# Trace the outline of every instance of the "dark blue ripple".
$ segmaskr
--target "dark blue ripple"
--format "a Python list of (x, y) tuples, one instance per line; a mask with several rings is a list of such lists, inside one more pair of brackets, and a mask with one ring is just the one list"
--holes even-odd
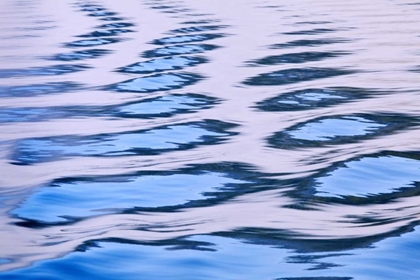
[(169, 33), (178, 34), (178, 33), (185, 34), (198, 32), (213, 31), (228, 27), (225, 25), (206, 25), (204, 26), (196, 26), (180, 28), (169, 31)]
[(93, 216), (116, 213), (131, 209), (144, 211), (182, 208), (193, 206), (197, 203), (203, 203), (207, 200), (215, 199), (217, 193), (233, 193), (239, 185), (247, 182), (230, 178), (226, 174), (217, 172), (202, 172), (194, 174), (193, 172), (155, 172), (151, 174), (143, 174), (120, 176), (115, 176), (80, 179), (67, 179), (59, 180), (45, 187), (39, 189), (21, 204), (18, 208), (14, 209), (11, 213), (21, 219), (33, 221), (44, 224), (55, 224)]
[(174, 9), (168, 10), (163, 10), (162, 13), (175, 14), (179, 13), (183, 13), (192, 11), (191, 9), (185, 8), (178, 8)]
[(109, 22), (116, 21), (123, 21), (127, 20), (127, 18), (121, 17), (99, 17), (100, 20), (105, 21), (111, 21)]
[(419, 73), (420, 73), (420, 66), (418, 66), (409, 70), (410, 72)]
[(116, 23), (112, 23), (101, 25), (97, 27), (98, 29), (119, 28), (123, 28), (132, 27), (136, 25), (134, 23), (126, 22), (114, 22)]
[(336, 164), (332, 167), (318, 175), (314, 179), (311, 183), (316, 190), (315, 196), (344, 198), (353, 197), (367, 198), (369, 203), (373, 202), (375, 196), (383, 200), (398, 197), (419, 195), (420, 191), (420, 158), (416, 158), (406, 153), (393, 153), (386, 152), (376, 155), (360, 157), (352, 160)]
[(220, 20), (212, 19), (207, 19), (203, 20), (187, 21), (180, 23), (182, 24), (195, 25), (202, 24), (206, 24), (220, 22)]
[(173, 94), (160, 97), (145, 99), (138, 102), (134, 102), (122, 105), (100, 106), (59, 106), (40, 108), (32, 107), (10, 108), (0, 108), (0, 123), (21, 122), (38, 122), (52, 119), (76, 117), (108, 116), (114, 116), (124, 118), (155, 118), (170, 117), (179, 114), (191, 113), (210, 108), (221, 101), (218, 99), (199, 94)]
[(22, 140), (16, 144), (15, 151), (12, 157), (13, 163), (22, 165), (48, 161), (59, 160), (66, 157), (83, 156), (119, 156), (142, 155), (154, 155), (167, 151), (191, 149), (199, 145), (208, 145), (220, 143), (237, 133), (228, 131), (236, 125), (229, 123), (213, 120), (208, 120), (200, 122), (195, 122), (155, 128), (155, 129), (132, 132), (83, 136), (61, 136), (46, 138), (37, 138)]
[(38, 84), (15, 86), (0, 86), (0, 97), (22, 97), (35, 96), (45, 94), (53, 94), (66, 92), (78, 90), (82, 89), (82, 85), (72, 82), (54, 82), (52, 83)]
[(48, 114), (48, 109), (42, 108), (8, 108), (6, 109), (0, 109), (0, 123), (12, 122), (33, 121), (38, 121), (42, 119), (45, 114)]
[(270, 45), (270, 47), (268, 48), (275, 49), (280, 49), (298, 47), (312, 47), (324, 45), (348, 42), (348, 40), (342, 39), (304, 39), (300, 40), (296, 40), (285, 43)]
[(281, 70), (273, 72), (261, 74), (257, 76), (249, 78), (242, 83), (253, 86), (266, 86), (281, 85), (313, 80), (332, 77), (336, 76), (349, 74), (353, 73), (352, 71), (339, 69), (329, 68), (296, 68), (292, 69)]
[[(355, 279), (378, 280), (401, 279), (417, 279), (418, 273), (420, 238), (419, 227), (410, 232), (402, 235), (396, 235), (368, 246), (363, 242), (359, 249), (343, 250), (336, 254), (326, 251), (307, 252), (301, 249), (293, 249), (285, 239), (277, 238), (275, 243), (259, 238), (260, 243), (255, 244), (246, 239), (234, 236), (198, 235), (155, 242), (142, 242), (119, 239), (98, 240), (87, 242), (72, 252), (62, 257), (51, 260), (45, 260), (33, 264), (29, 267), (1, 273), (0, 279), (14, 280), (57, 279), (97, 279), (101, 280), (122, 279), (174, 279), (178, 280), (191, 279), (201, 280), (214, 279), (265, 279), (288, 280), (346, 280)], [(329, 247), (336, 247), (343, 243), (352, 243), (353, 240), (334, 240)], [(318, 239), (313, 245), (323, 244)]]
[(137, 78), (122, 82), (111, 85), (106, 88), (112, 90), (123, 92), (131, 92), (146, 93), (165, 90), (178, 89), (195, 83), (204, 78), (198, 74), (188, 73), (167, 73), (163, 74), (159, 74)]
[(318, 52), (312, 51), (314, 52), (289, 53), (289, 54), (278, 55), (265, 57), (260, 59), (249, 62), (249, 64), (258, 66), (259, 65), (276, 65), (280, 64), (291, 63), (295, 64), (308, 62), (313, 61), (318, 61), (330, 58), (332, 58), (344, 55), (349, 53), (341, 52)]
[(119, 13), (114, 12), (111, 12), (102, 10), (100, 11), (96, 11), (89, 14), (88, 15), (88, 16), (97, 17), (108, 17), (117, 15)]
[(113, 29), (97, 30), (89, 33), (77, 36), (77, 37), (88, 38), (107, 37), (114, 36), (125, 33), (130, 33), (135, 31), (129, 29), (115, 28)]
[(286, 32), (281, 34), (290, 35), (317, 35), (321, 34), (330, 33), (338, 31), (339, 30), (333, 29), (321, 28), (315, 28), (317, 29), (304, 30), (300, 31)]
[(178, 7), (176, 6), (160, 5), (158, 6), (152, 6), (149, 8), (154, 9), (160, 10), (173, 9)]
[(119, 42), (123, 40), (124, 39), (118, 38), (97, 38), (93, 39), (88, 39), (80, 40), (72, 42), (66, 44), (66, 47), (88, 47), (105, 45)]
[(0, 108), (0, 123), (15, 122), (38, 122), (52, 119), (76, 117), (86, 117), (86, 118), (94, 116), (110, 116), (112, 109), (107, 106), (55, 106), (53, 107), (47, 107), (39, 108), (33, 107), (11, 108)]
[(340, 116), (334, 116), (322, 117), (292, 126), (283, 131), (277, 133), (268, 139), (271, 146), (278, 148), (307, 147), (317, 147), (325, 145), (350, 143), (390, 134), (409, 127), (418, 124), (419, 120), (413, 117), (402, 115), (384, 115), (356, 114), (358, 115)]
[[(314, 264), (291, 262), (287, 257), (295, 251), (280, 246), (260, 245), (252, 244), (230, 237), (226, 237), (206, 235), (200, 235), (153, 243), (137, 243), (126, 240), (108, 240), (92, 242), (82, 247), (80, 251), (73, 252), (61, 258), (53, 260), (46, 260), (35, 264), (30, 267), (3, 274), (11, 280), (44, 279), (52, 280), (57, 279), (150, 279), (163, 280), (170, 279), (179, 280), (192, 279), (197, 280), (220, 279), (277, 279), (293, 275), (323, 275), (327, 273), (310, 271)], [(348, 280), (349, 278), (317, 278), (324, 280)]]
[(115, 115), (120, 117), (143, 118), (170, 117), (177, 114), (190, 113), (209, 108), (218, 103), (220, 101), (215, 98), (197, 94), (175, 94), (143, 100), (139, 102), (129, 104), (117, 107), (115, 110)]
[(215, 45), (207, 44), (185, 44), (181, 45), (177, 45), (154, 49), (153, 50), (145, 51), (142, 56), (143, 57), (147, 58), (160, 57), (178, 55), (193, 54), (197, 54), (213, 50), (220, 47)]
[(61, 65), (56, 65), (41, 67), (34, 67), (23, 69), (0, 69), (0, 78), (18, 78), (22, 77), (41, 76), (52, 76), (68, 74), (86, 70), (91, 68), (85, 65), (75, 64), (76, 65), (68, 64)]
[(202, 34), (188, 35), (184, 35), (169, 37), (165, 38), (157, 39), (151, 42), (153, 44), (160, 45), (177, 44), (195, 42), (199, 42), (220, 38), (226, 36), (223, 34), (219, 34), (211, 33), (209, 34)]
[(101, 7), (100, 5), (88, 3), (80, 3), (76, 4), (78, 7), (83, 8), (96, 8)]
[(202, 57), (195, 57), (179, 56), (177, 57), (172, 57), (160, 58), (148, 61), (140, 62), (123, 67), (118, 69), (118, 72), (140, 74), (147, 74), (165, 71), (170, 70), (177, 70), (192, 66), (195, 66), (207, 62), (208, 60)]
[(315, 109), (323, 107), (327, 107), (339, 104), (363, 99), (371, 96), (377, 92), (374, 92), (366, 89), (358, 88), (343, 87), (339, 88), (320, 88), (318, 89), (314, 88), (282, 93), (276, 97), (267, 99), (263, 101), (258, 102), (256, 108), (257, 108), (263, 111), (293, 111)]
[(113, 51), (102, 49), (88, 49), (90, 50), (76, 51), (68, 53), (63, 53), (44, 58), (48, 60), (69, 61), (76, 61), (88, 59), (98, 58), (111, 53)]
[(92, 12), (103, 11), (106, 9), (98, 6), (99, 7), (94, 6), (96, 7), (88, 7), (81, 9), (81, 11), (86, 12)]

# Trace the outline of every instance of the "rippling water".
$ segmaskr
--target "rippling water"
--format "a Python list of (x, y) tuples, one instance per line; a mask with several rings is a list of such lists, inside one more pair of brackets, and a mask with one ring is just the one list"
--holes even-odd
[(0, 173), (0, 279), (269, 279), (284, 280), (417, 279), (420, 272), (420, 198), (420, 144), (419, 121), (420, 56), (419, 3), (412, 0), (334, 1), (285, 1), (263, 0), (225, 1), (157, 0), (95, 1), (5, 0), (0, 2)]

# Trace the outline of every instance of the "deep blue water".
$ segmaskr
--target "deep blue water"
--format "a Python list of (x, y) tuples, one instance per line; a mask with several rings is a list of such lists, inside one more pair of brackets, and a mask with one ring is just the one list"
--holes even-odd
[(285, 1), (266, 0), (224, 1), (156, 0), (98, 1), (6, 0), (0, 3), (0, 241), (0, 279), (259, 279), (284, 280), (420, 279), (420, 134), (419, 130), (420, 58), (419, 3), (412, 0), (392, 1)]

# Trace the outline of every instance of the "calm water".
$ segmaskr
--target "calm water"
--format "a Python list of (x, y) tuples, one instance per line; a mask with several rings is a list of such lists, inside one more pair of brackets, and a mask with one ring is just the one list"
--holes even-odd
[(232, 1), (154, 0), (98, 1), (2, 0), (0, 7), (0, 279), (256, 279), (289, 280), (419, 279), (420, 271), (420, 60), (420, 3), (414, 0), (296, 1), (254, 0)]

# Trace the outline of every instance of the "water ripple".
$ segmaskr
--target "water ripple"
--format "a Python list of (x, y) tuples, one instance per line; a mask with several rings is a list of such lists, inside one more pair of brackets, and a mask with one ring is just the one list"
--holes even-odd
[(138, 102), (132, 103), (118, 107), (115, 114), (121, 117), (147, 118), (166, 117), (170, 117), (177, 114), (190, 113), (199, 111), (213, 107), (213, 106), (221, 101), (218, 99), (198, 94), (175, 94), (148, 99)]
[[(390, 153), (388, 152), (377, 155), (365, 156), (349, 161), (336, 164), (332, 167), (315, 177), (313, 183), (316, 190), (316, 195), (323, 197), (346, 197), (349, 201), (358, 202), (362, 202), (361, 198), (367, 198), (363, 201), (370, 203), (379, 198), (381, 202), (391, 198), (418, 195), (420, 190), (420, 159), (412, 154), (404, 153)], [(351, 199), (358, 196), (359, 200)]]
[(82, 85), (74, 82), (50, 82), (52, 83), (38, 84), (28, 84), (17, 86), (0, 86), (0, 97), (25, 97), (41, 95), (46, 94), (54, 94), (73, 91), (82, 89)]
[(106, 21), (122, 21), (127, 20), (127, 18), (121, 17), (99, 17), (99, 20)]
[(96, 11), (92, 13), (88, 14), (88, 16), (97, 17), (105, 17), (117, 15), (117, 13), (113, 12), (106, 11), (102, 10), (103, 11)]
[(146, 58), (159, 57), (176, 55), (191, 54), (197, 54), (216, 49), (218, 48), (218, 46), (209, 44), (185, 44), (181, 45), (177, 45), (160, 48), (155, 49), (147, 51), (144, 52), (142, 56)]
[(402, 115), (380, 115), (359, 114), (351, 116), (336, 116), (322, 117), (298, 124), (288, 128), (284, 131), (279, 132), (269, 138), (268, 142), (274, 147), (280, 148), (303, 147), (316, 147), (324, 145), (339, 144), (355, 142), (392, 133), (409, 127), (418, 124), (418, 119)]
[(185, 34), (187, 33), (204, 32), (217, 30), (222, 29), (227, 27), (228, 26), (220, 25), (206, 25), (202, 26), (198, 26), (186, 27), (175, 29), (168, 32), (171, 33), (175, 34), (179, 33)]
[(137, 63), (126, 66), (118, 69), (119, 72), (127, 73), (142, 74), (148, 74), (156, 72), (160, 72), (170, 70), (177, 70), (182, 69), (186, 67), (199, 65), (200, 64), (205, 63), (209, 60), (201, 57), (194, 57), (180, 56), (178, 57), (173, 57), (161, 58)]
[(339, 43), (348, 42), (348, 40), (342, 39), (331, 39), (327, 38), (325, 39), (306, 39), (296, 40), (284, 43), (270, 45), (269, 48), (274, 49), (281, 49), (297, 47), (315, 47), (324, 45), (335, 44)]
[(71, 42), (66, 44), (66, 47), (88, 47), (106, 45), (120, 42), (124, 39), (118, 38), (97, 38), (95, 39), (91, 39), (79, 40)]
[(62, 65), (57, 65), (41, 67), (37, 67), (22, 69), (0, 69), (0, 78), (4, 79), (7, 78), (16, 78), (36, 76), (51, 76), (68, 74), (86, 70), (91, 68), (85, 65), (78, 65), (64, 64)]
[(420, 212), (420, 155), (418, 70), (419, 16), (413, 0), (341, 1), (205, 1), (175, 0), (119, 1), (75, 1), (0, 0), (1, 44), (0, 124), (2, 129), (0, 151), (0, 279), (281, 279), (286, 280), (417, 279)]
[(317, 89), (313, 88), (283, 93), (275, 97), (258, 102), (256, 107), (261, 110), (270, 112), (273, 111), (293, 111), (314, 109), (336, 105), (343, 103), (354, 101), (370, 97), (373, 95), (378, 93), (367, 89), (357, 88), (343, 87), (341, 88), (335, 88)]
[(116, 156), (139, 155), (151, 155), (158, 154), (165, 151), (190, 149), (203, 144), (208, 145), (223, 142), (227, 137), (237, 134), (229, 131), (234, 125), (230, 123), (212, 120), (205, 120), (207, 121), (159, 127), (151, 130), (147, 130), (113, 134), (107, 134), (87, 136), (62, 136), (34, 139), (26, 139), (19, 142), (12, 157), (15, 164), (31, 164), (35, 163), (61, 159), (66, 157), (83, 156)]
[(178, 89), (195, 83), (204, 78), (198, 74), (188, 73), (166, 73), (164, 74), (159, 74), (132, 79), (109, 86), (108, 89), (124, 92), (132, 92), (145, 93), (157, 91), (167, 90), (174, 89)]
[(127, 29), (116, 28), (112, 29), (102, 30), (97, 30), (89, 33), (77, 36), (78, 37), (87, 38), (106, 37), (111, 36), (115, 36), (120, 34), (133, 32), (133, 30)]
[(289, 35), (317, 35), (327, 33), (332, 33), (337, 31), (337, 30), (325, 28), (318, 28), (314, 29), (298, 31), (296, 31), (286, 32), (282, 34)]
[(344, 55), (347, 53), (339, 52), (303, 52), (301, 53), (294, 53), (279, 55), (265, 57), (260, 59), (251, 61), (250, 64), (253, 65), (275, 65), (287, 63), (295, 63), (295, 64), (308, 62), (313, 61), (318, 61), (323, 60), (328, 58), (332, 58)]
[(63, 61), (76, 61), (88, 59), (99, 58), (103, 56), (111, 53), (111, 51), (110, 50), (98, 49), (91, 49), (89, 50), (77, 51), (66, 53), (62, 53), (52, 56), (44, 58), (48, 60)]
[(256, 86), (266, 86), (281, 85), (313, 80), (317, 79), (326, 78), (343, 75), (354, 73), (349, 70), (336, 69), (332, 68), (312, 68), (300, 68), (281, 70), (269, 73), (260, 74), (260, 75), (246, 79), (243, 83), (247, 85)]
[[(246, 182), (225, 177), (223, 173), (205, 172), (197, 174), (174, 172), (170, 173), (166, 172), (162, 174), (157, 173), (132, 175), (128, 176), (79, 179), (65, 179), (54, 182), (48, 186), (42, 188), (32, 195), (18, 208), (10, 212), (21, 219), (34, 221), (45, 224), (55, 224), (93, 216), (114, 213), (120, 213), (129, 210), (152, 210), (167, 211), (173, 209), (189, 207), (200, 204), (202, 205), (205, 200), (214, 200), (219, 193), (227, 197), (227, 193), (238, 194), (235, 190), (242, 184)], [(109, 207), (109, 200), (113, 200), (112, 207)], [(119, 196), (122, 192), (129, 196)]]
[(126, 22), (114, 22), (116, 23), (111, 23), (98, 26), (97, 28), (99, 29), (103, 29), (112, 28), (112, 29), (117, 28), (123, 28), (132, 27), (136, 25), (134, 23)]
[(215, 39), (220, 38), (226, 36), (223, 34), (217, 34), (213, 33), (209, 34), (203, 34), (199, 33), (201, 34), (188, 35), (184, 35), (169, 37), (165, 38), (157, 39), (151, 42), (152, 44), (161, 45), (178, 44), (182, 43), (199, 42)]

